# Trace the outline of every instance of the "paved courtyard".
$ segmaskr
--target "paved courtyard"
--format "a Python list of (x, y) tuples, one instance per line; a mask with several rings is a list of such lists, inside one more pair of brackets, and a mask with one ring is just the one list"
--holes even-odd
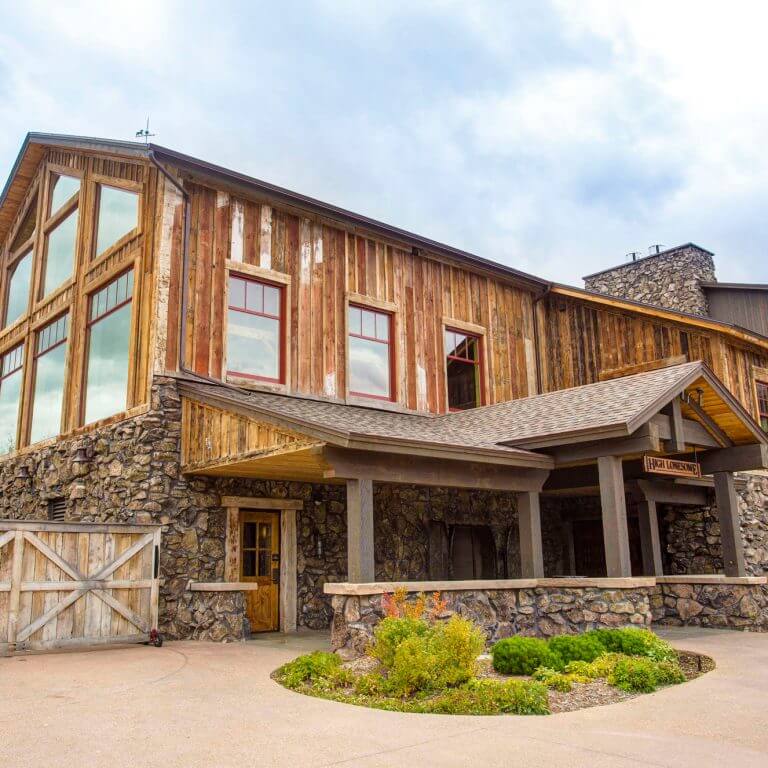
[(249, 765), (299, 768), (416, 766), (559, 766), (596, 768), (634, 766), (731, 766), (763, 768), (768, 764), (768, 635), (680, 629), (666, 634), (678, 646), (711, 654), (719, 664), (715, 671), (691, 683), (611, 706), (546, 717), (452, 717), (379, 712), (301, 696), (278, 687), (268, 676), (274, 668), (295, 655), (328, 643), (324, 635), (304, 635), (287, 642), (277, 636), (228, 646), (187, 642), (167, 643), (162, 649), (140, 646), (87, 652), (0, 658), (0, 764), (6, 768), (73, 766), (140, 766), (228, 768)]

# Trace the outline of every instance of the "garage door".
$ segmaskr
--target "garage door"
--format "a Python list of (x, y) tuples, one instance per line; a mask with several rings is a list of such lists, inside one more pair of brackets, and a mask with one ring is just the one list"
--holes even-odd
[(158, 564), (161, 529), (157, 526), (0, 520), (0, 653), (51, 648), (146, 641), (157, 627), (159, 586)]

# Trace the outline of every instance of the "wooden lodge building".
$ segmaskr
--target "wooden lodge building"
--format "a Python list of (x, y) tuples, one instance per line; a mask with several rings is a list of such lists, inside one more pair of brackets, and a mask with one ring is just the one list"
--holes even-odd
[[(411, 591), (441, 589), (455, 609), (476, 617), (494, 638), (515, 631), (547, 634), (602, 624), (669, 622), (768, 630), (768, 477), (768, 336), (697, 308), (614, 295), (602, 284), (584, 290), (551, 282), (157, 145), (54, 135), (28, 134), (0, 199), (0, 594), (0, 646), (34, 648), (144, 636), (157, 627), (165, 636), (238, 640), (251, 631), (333, 627), (333, 647), (359, 648), (379, 613), (379, 596), (400, 581)], [(687, 245), (679, 252), (693, 262), (705, 251)]]

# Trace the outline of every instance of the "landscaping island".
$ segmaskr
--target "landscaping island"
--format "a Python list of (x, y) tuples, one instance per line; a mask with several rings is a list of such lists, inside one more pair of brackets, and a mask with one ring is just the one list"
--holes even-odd
[(273, 675), (276, 681), (296, 692), (357, 705), (402, 712), (475, 715), (524, 714), (549, 714), (618, 701), (686, 681), (714, 668), (714, 663), (707, 657), (677, 650), (649, 630), (630, 627), (592, 630), (578, 635), (559, 635), (546, 640), (534, 637), (514, 636), (496, 641), (485, 655), (486, 636), (473, 622), (456, 614), (446, 615), (446, 605), (437, 592), (429, 599), (422, 595), (409, 602), (405, 591), (385, 596), (386, 616), (374, 629), (374, 639), (364, 657), (344, 662), (338, 654), (319, 652), (301, 656), (279, 668)]

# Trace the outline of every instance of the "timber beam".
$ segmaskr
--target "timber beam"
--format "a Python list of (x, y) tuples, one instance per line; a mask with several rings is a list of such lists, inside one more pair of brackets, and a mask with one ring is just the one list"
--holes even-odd
[(768, 444), (753, 444), (749, 445), (736, 446), (709, 451), (701, 456), (699, 460), (703, 474), (712, 474), (718, 472), (733, 472), (768, 469)]
[(662, 451), (662, 445), (658, 427), (654, 422), (648, 422), (629, 436), (561, 446), (546, 451), (554, 460), (556, 465), (565, 465), (583, 461), (594, 460), (602, 456), (628, 456), (650, 452), (658, 453)]
[(598, 462), (602, 518), (606, 565), (606, 576), (611, 577), (631, 577), (631, 567), (625, 493), (621, 459), (615, 456), (600, 456)]
[(635, 484), (642, 499), (664, 504), (672, 504), (698, 506), (706, 506), (709, 502), (707, 487), (679, 484), (671, 481), (644, 479), (638, 479)]
[(374, 538), (373, 497), (373, 482), (368, 478), (347, 479), (347, 532), (348, 566), (347, 581), (357, 583), (366, 583), (375, 581)]
[(378, 482), (426, 485), (504, 491), (540, 491), (549, 474), (549, 470), (446, 460), (442, 459), (354, 450), (325, 445), (323, 450), (324, 460), (332, 467), (323, 474), (326, 480), (366, 477)]

